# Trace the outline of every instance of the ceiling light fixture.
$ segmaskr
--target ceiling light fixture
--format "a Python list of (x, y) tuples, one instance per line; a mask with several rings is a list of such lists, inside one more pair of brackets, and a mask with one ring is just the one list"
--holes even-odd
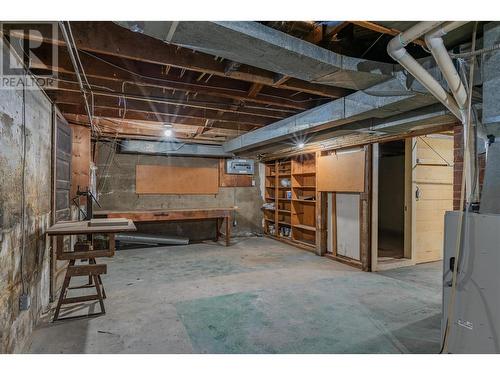
[(172, 136), (173, 134), (172, 126), (170, 125), (165, 125), (164, 128), (164, 136), (168, 138)]
[(297, 144), (297, 148), (302, 149), (304, 148), (305, 144), (304, 142), (301, 142)]

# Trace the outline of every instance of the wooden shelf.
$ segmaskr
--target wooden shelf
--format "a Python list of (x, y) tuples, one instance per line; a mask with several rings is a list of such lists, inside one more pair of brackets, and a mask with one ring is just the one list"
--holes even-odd
[(315, 243), (313, 243), (309, 242), (296, 239), (293, 239), (293, 242), (295, 242), (304, 246), (311, 247), (309, 248), (313, 248), (315, 247)]
[(314, 200), (310, 199), (312, 200), (302, 199), (291, 199), (296, 202), (309, 203), (316, 203), (316, 202), (315, 198)]
[(315, 232), (316, 230), (316, 228), (315, 227), (302, 224), (296, 224), (294, 225), (293, 226), (293, 227), (298, 228), (309, 231), (311, 231)]
[[(266, 218), (266, 229), (270, 222), (275, 224), (275, 234), (269, 236), (312, 252), (315, 248), (316, 236), (316, 228), (314, 224), (316, 221), (316, 175), (315, 171), (316, 165), (316, 158), (315, 154), (305, 154), (284, 162), (274, 161), (266, 163), (267, 184), (273, 183), (277, 186), (266, 186), (267, 195), (274, 194), (277, 198), (267, 197), (267, 201), (275, 201), (276, 205), (274, 210), (268, 210), (267, 216), (272, 216), (272, 218)], [(282, 237), (279, 232), (280, 227), (287, 227), (292, 228), (291, 237)], [(291, 180), (291, 186), (285, 188), (279, 181), (286, 178)], [(285, 191), (292, 191), (292, 195), (292, 199), (284, 198)], [(293, 198), (300, 196), (310, 196), (312, 199), (305, 199)]]

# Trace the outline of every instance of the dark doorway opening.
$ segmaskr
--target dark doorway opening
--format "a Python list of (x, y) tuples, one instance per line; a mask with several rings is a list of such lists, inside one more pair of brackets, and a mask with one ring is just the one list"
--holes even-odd
[(379, 167), (378, 216), (378, 257), (379, 261), (398, 259), (404, 258), (404, 229), (405, 207), (405, 141), (401, 140), (379, 144)]

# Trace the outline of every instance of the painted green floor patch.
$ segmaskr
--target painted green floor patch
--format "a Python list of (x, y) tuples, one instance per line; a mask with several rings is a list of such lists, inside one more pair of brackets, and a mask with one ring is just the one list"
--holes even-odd
[[(176, 304), (176, 309), (188, 333), (195, 351), (202, 353), (383, 353), (430, 352), (434, 351), (435, 341), (431, 339), (418, 342), (418, 334), (425, 331), (427, 324), (407, 330), (406, 323), (398, 322), (395, 316), (407, 311), (413, 311), (417, 322), (421, 319), (420, 315), (428, 317), (428, 312), (418, 310), (411, 287), (400, 303), (400, 310), (393, 315), (393, 311), (383, 311), (382, 307), (367, 306), (367, 290), (358, 295), (352, 278), (325, 280), (323, 289), (314, 284), (302, 285), (300, 289), (292, 286), (287, 288), (259, 290), (252, 293), (240, 293), (209, 298), (197, 299)], [(387, 287), (397, 282), (391, 279), (380, 277), (379, 281)], [(357, 274), (357, 281), (364, 282), (364, 276)], [(333, 281), (344, 288), (334, 288)]]
[(270, 351), (265, 346), (261, 346), (258, 342), (254, 342), (251, 338), (253, 332), (267, 325), (264, 315), (255, 307), (255, 300), (259, 297), (255, 294), (247, 293), (235, 294), (178, 303), (176, 308), (187, 330), (196, 351), (202, 353), (265, 353)]

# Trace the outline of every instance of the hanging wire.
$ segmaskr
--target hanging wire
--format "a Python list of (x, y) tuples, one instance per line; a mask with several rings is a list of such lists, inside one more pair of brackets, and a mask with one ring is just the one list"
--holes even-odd
[[(100, 133), (100, 130), (98, 126), (94, 124), (93, 117), (93, 106), (89, 105), (87, 94), (82, 77), (83, 75), (86, 85), (90, 88), (91, 98), (93, 95), (91, 89), (90, 84), (83, 69), (83, 66), (80, 59), (76, 45), (72, 37), (71, 30), (68, 31), (64, 23), (65, 22), (60, 21), (59, 25), (70, 56), (71, 61), (77, 77), (84, 100), (85, 107), (89, 121), (89, 123), (93, 133)], [(68, 27), (70, 30), (69, 21), (68, 23)]]

